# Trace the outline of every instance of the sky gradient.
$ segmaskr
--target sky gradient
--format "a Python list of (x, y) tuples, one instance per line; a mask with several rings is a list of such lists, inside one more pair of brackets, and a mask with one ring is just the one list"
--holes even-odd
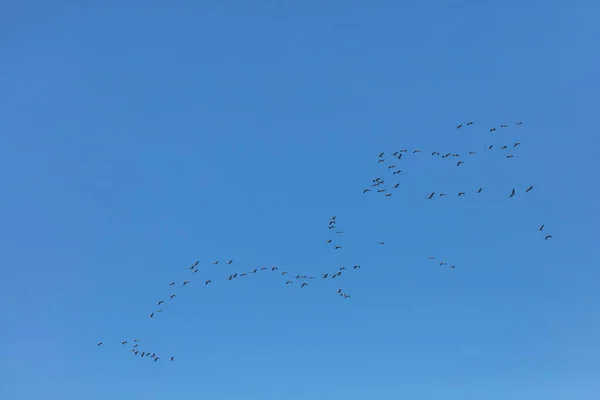
[[(0, 13), (0, 162), (2, 173), (0, 241), (0, 299), (4, 300), (0, 336), (0, 396), (3, 400), (210, 399), (302, 400), (307, 399), (583, 400), (600, 398), (600, 303), (598, 259), (598, 158), (599, 27), (600, 5), (594, 1), (221, 1), (69, 1), (49, 2), (6, 1)], [(358, 265), (335, 281), (318, 278), (302, 289), (297, 281), (288, 286), (280, 273), (316, 275)], [(119, 341), (140, 338), (140, 347), (160, 354), (159, 363), (133, 356)], [(385, 177), (391, 196), (362, 192), (377, 176)], [(280, 268), (226, 281), (228, 274), (273, 266)], [(404, 172), (392, 176), (390, 152), (409, 149), (395, 164)], [(151, 320), (147, 315), (174, 292), (178, 296)], [(431, 155), (431, 151), (461, 153), (446, 160)], [(329, 218), (335, 215), (340, 236), (327, 229)], [(431, 191), (448, 193), (448, 197), (424, 199)], [(343, 247), (337, 251), (324, 241), (331, 237)], [(341, 287), (353, 297), (344, 300), (335, 293)], [(438, 258), (448, 261), (455, 269), (439, 265)], [(376, 161), (379, 152), (386, 152), (384, 164)], [(199, 272), (187, 268), (198, 259)]]

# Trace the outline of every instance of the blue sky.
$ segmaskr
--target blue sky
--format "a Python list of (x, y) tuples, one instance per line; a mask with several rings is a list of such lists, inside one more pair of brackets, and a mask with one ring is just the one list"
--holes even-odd
[[(592, 1), (276, 1), (170, 2), (123, 0), (118, 1), (4, 2), (0, 16), (0, 164), (2, 169), (0, 293), (3, 300), (0, 369), (0, 398), (5, 399), (250, 399), (596, 399), (600, 394), (598, 223), (597, 99), (600, 64), (597, 50), (599, 5)], [(280, 273), (318, 275), (359, 264), (361, 269), (348, 271), (337, 280), (312, 279), (307, 287), (286, 284)], [(390, 197), (362, 192), (377, 175), (400, 185)], [(161, 355), (159, 363), (133, 356), (119, 341), (140, 338), (140, 347)], [(424, 150), (395, 161), (403, 173), (393, 176), (387, 169), (389, 153), (403, 148)], [(275, 265), (280, 269), (226, 281), (228, 274)], [(332, 236), (326, 225), (336, 215), (339, 251), (324, 242)], [(432, 150), (460, 153), (465, 165), (430, 155)], [(152, 320), (147, 315), (174, 292), (178, 295)], [(426, 258), (431, 254), (457, 266), (452, 270)], [(446, 198), (424, 199), (430, 191), (449, 193)], [(193, 274), (186, 268), (198, 259), (200, 272)], [(335, 293), (341, 287), (353, 297), (344, 300)], [(488, 128), (505, 123), (510, 127), (490, 133)], [(377, 153), (386, 151), (386, 163), (377, 163)], [(523, 145), (503, 150), (498, 147), (518, 141)], [(545, 242), (539, 225), (554, 238)], [(457, 130), (455, 125), (472, 120), (474, 124)]]

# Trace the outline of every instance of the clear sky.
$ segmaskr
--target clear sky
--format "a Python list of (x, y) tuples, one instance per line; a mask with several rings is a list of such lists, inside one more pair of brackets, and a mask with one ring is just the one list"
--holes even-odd
[[(332, 399), (573, 400), (600, 398), (600, 329), (598, 176), (599, 8), (598, 1), (415, 1), (22, 1), (2, 1), (0, 16), (0, 273), (0, 397), (4, 400), (239, 399), (276, 400)], [(133, 355), (120, 341), (138, 339), (140, 348), (160, 355), (158, 363)], [(299, 280), (287, 286), (281, 272), (319, 276), (301, 289)], [(362, 192), (379, 175), (392, 196)], [(226, 281), (227, 275), (275, 265), (280, 268)], [(389, 152), (410, 149), (396, 164), (403, 172), (393, 176)], [(319, 278), (344, 266), (349, 269), (335, 280)], [(461, 153), (444, 160), (431, 151)], [(162, 299), (164, 312), (148, 318)], [(449, 196), (424, 199), (432, 190)], [(329, 218), (336, 215), (336, 229), (327, 229)], [(352, 296), (346, 300), (335, 293), (339, 288)], [(384, 163), (377, 163), (377, 153), (386, 152)], [(187, 268), (198, 259), (197, 274)], [(457, 267), (439, 266), (440, 259)]]

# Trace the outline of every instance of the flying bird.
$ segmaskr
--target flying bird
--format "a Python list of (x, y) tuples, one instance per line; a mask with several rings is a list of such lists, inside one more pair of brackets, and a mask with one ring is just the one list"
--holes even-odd
[(484, 188), (479, 188), (477, 191), (477, 193), (481, 193), (483, 189)]
[(177, 296), (174, 294), (169, 297), (172, 299), (176, 297)]
[(514, 158), (514, 155), (507, 155), (506, 158)]
[(229, 265), (233, 263), (233, 260), (229, 260), (227, 263), (228, 265), (229, 263)]
[(491, 132), (496, 131), (496, 128), (490, 128), (489, 132), (490, 131)]
[(422, 151), (417, 149), (413, 151), (413, 153), (417, 153)]
[(155, 313), (150, 313), (149, 316), (149, 318), (153, 318), (154, 314)]
[(464, 163), (463, 161), (459, 161), (457, 164), (457, 166), (459, 166)]
[(164, 303), (164, 301), (162, 300), (158, 302), (158, 305), (160, 305)]
[(304, 287), (308, 285), (307, 283), (302, 283), (301, 287)]
[(382, 245), (385, 243), (382, 241), (377, 242)]
[(398, 188), (399, 187), (399, 183), (398, 183), (394, 185), (393, 184), (393, 188)]
[(336, 245), (335, 248), (335, 249), (339, 249), (342, 247), (340, 245)]
[(174, 361), (174, 357), (170, 357), (169, 361)]
[(510, 193), (509, 197), (513, 197), (515, 194), (515, 189), (512, 189), (511, 193)]
[(469, 123), (468, 121), (466, 125), (472, 125), (473, 123), (473, 121), (470, 121)]
[(360, 265), (356, 265), (352, 268), (356, 269), (360, 269), (361, 268)]
[(490, 145), (485, 148), (487, 149), (492, 149), (493, 147), (493, 145)]
[(392, 165), (388, 166), (388, 169), (392, 169), (396, 167), (396, 165)]
[(210, 279), (205, 281), (205, 285), (207, 285), (212, 282)]
[(432, 193), (428, 195), (428, 199), (432, 199), (435, 193), (436, 192), (432, 192)]
[(500, 150), (506, 149), (507, 147), (507, 145), (505, 145), (501, 147)]
[(533, 185), (529, 186), (526, 190), (526, 192), (532, 191), (531, 190), (535, 187)]
[(184, 286), (189, 283), (190, 283), (189, 279), (188, 281), (183, 282), (183, 286)]
[(175, 282), (172, 282), (168, 285), (172, 286), (175, 285)]
[(378, 154), (379, 159), (380, 158), (383, 157), (384, 153), (385, 152), (382, 152)]
[(472, 155), (476, 154), (476, 152), (474, 151), (469, 151), (469, 153), (467, 154)]
[(524, 123), (522, 122), (516, 122), (516, 125), (520, 125)]
[(465, 192), (460, 192), (459, 191), (458, 196), (465, 195)]
[(394, 171), (393, 174), (399, 174), (403, 171), (401, 170), (396, 170), (398, 171)]
[(328, 243), (331, 243), (332, 241), (333, 240), (329, 239), (324, 242)]
[(459, 129), (464, 125), (460, 124), (455, 128)]
[(368, 192), (371, 191), (368, 187), (367, 189), (365, 189), (363, 190), (363, 194)]
[(513, 147), (516, 147), (522, 144), (519, 142), (515, 142), (517, 143), (514, 143)]
[(505, 124), (504, 124), (499, 126), (502, 128), (505, 128), (509, 126)]
[(98, 342), (97, 345), (98, 346), (103, 346), (103, 343), (102, 342)]
[(539, 228), (539, 231), (542, 231), (545, 225), (541, 225)]
[(548, 239), (552, 238), (552, 235), (547, 235), (545, 238), (545, 240), (549, 240)]

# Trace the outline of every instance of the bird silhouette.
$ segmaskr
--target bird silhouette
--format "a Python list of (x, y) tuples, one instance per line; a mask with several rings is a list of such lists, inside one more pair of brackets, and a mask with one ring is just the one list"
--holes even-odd
[(490, 128), (489, 132), (490, 131), (491, 132), (496, 131), (496, 128)]
[(509, 197), (513, 197), (515, 194), (515, 189), (512, 189), (511, 193), (510, 193)]
[(479, 188), (477, 191), (477, 193), (481, 193), (483, 189), (484, 188)]
[(526, 189), (526, 192), (529, 192), (535, 187), (532, 185), (530, 186)]
[(542, 231), (545, 225), (541, 225), (539, 228), (539, 231)]
[(465, 162), (461, 161), (458, 161), (457, 164), (457, 166), (459, 166)]
[(552, 235), (547, 235), (545, 238), (545, 240), (549, 240), (548, 239), (552, 238)]
[(455, 128), (459, 129), (464, 125), (460, 124)]

